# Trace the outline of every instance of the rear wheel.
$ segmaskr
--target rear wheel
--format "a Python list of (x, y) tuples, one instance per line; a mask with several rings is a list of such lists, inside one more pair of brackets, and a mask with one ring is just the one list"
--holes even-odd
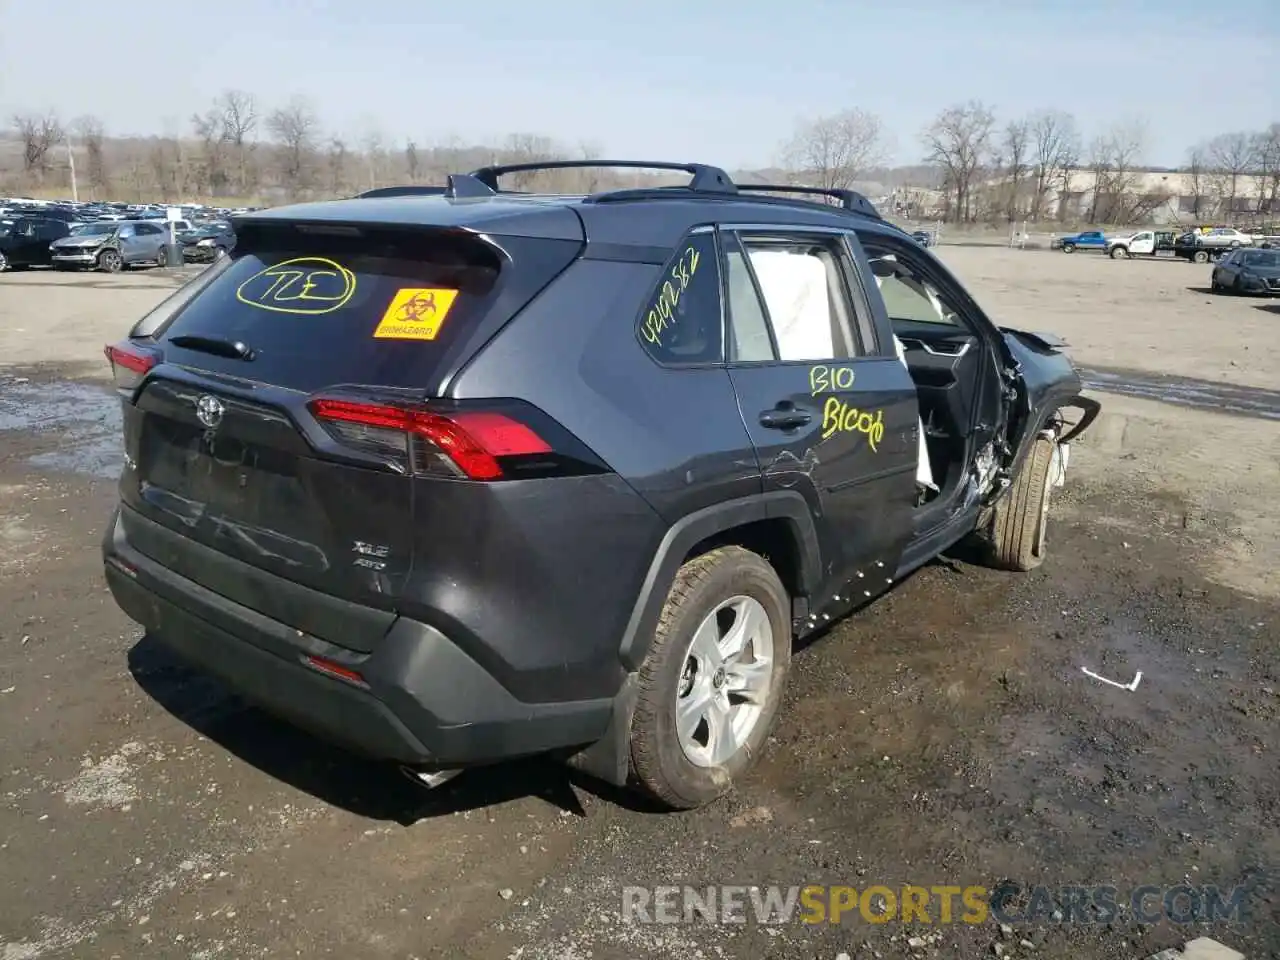
[(737, 546), (726, 546), (692, 559), (682, 566), (669, 593), (650, 650), (639, 670), (639, 693), (630, 733), (632, 771), (641, 788), (670, 808), (687, 809), (704, 805), (723, 795), (754, 765), (776, 720), (790, 659), (791, 631), (788, 596), (774, 569), (760, 556)]
[(7, 258), (2, 251), (0, 254), (0, 272), (4, 271), (8, 268), (9, 264)]
[(994, 565), (1004, 570), (1031, 571), (1042, 563), (1045, 555), (1045, 536), (1049, 510), (1055, 442), (1045, 437), (1037, 437), (1010, 490), (995, 506), (991, 529), (991, 551)]
[(98, 269), (104, 272), (113, 273), (119, 272), (123, 266), (123, 260), (119, 252), (114, 250), (105, 250), (98, 256), (97, 263)]
[(1073, 253), (1075, 249), (1075, 245), (1070, 243), (1064, 243), (1062, 246), (1062, 251), (1065, 253)]

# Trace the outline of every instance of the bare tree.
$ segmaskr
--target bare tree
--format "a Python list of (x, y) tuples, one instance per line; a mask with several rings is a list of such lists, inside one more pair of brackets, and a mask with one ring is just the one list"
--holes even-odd
[(343, 195), (347, 191), (349, 154), (345, 141), (336, 135), (330, 139), (327, 149), (327, 166), (329, 182), (328, 186), (331, 193), (337, 196)]
[(200, 182), (209, 197), (224, 195), (229, 181), (226, 168), (226, 156), (227, 144), (222, 111), (216, 106), (203, 113), (193, 114), (192, 126), (200, 145), (201, 153), (200, 157), (201, 171)]
[(42, 183), (50, 168), (52, 159), (50, 155), (53, 148), (65, 141), (65, 130), (55, 114), (51, 113), (41, 114), (20, 114), (15, 116), (12, 122), (16, 133), (22, 144), (24, 173)]
[(111, 188), (111, 178), (104, 150), (104, 141), (105, 135), (102, 122), (94, 116), (82, 116), (73, 122), (72, 131), (82, 144), (85, 152), (87, 163), (86, 175), (95, 199), (101, 197), (105, 198)]
[[(551, 138), (533, 133), (513, 133), (506, 138), (501, 149), (497, 153), (501, 163), (540, 163), (562, 158), (564, 153)], [(564, 177), (544, 171), (524, 171), (511, 174), (507, 179), (509, 188), (517, 190), (553, 189), (564, 181)]]
[(254, 145), (252, 138), (260, 123), (256, 102), (252, 95), (238, 90), (228, 90), (221, 94), (216, 103), (221, 113), (222, 139), (230, 145), (236, 170), (237, 191), (242, 195), (249, 193), (252, 185), (251, 162)]
[(405, 162), (410, 183), (416, 183), (418, 179), (420, 171), (420, 160), (417, 148), (413, 140), (407, 140), (405, 151)]
[(1234, 213), (1241, 182), (1250, 172), (1255, 162), (1255, 141), (1249, 133), (1238, 132), (1219, 135), (1208, 142), (1208, 154), (1217, 182), (1219, 195), (1226, 203), (1227, 213)]
[(856, 107), (830, 115), (800, 121), (783, 150), (783, 162), (796, 176), (824, 189), (848, 189), (869, 170), (883, 162), (888, 148), (886, 135), (880, 117)]
[(1207, 190), (1207, 176), (1209, 164), (1207, 156), (1207, 147), (1203, 144), (1197, 144), (1189, 149), (1185, 171), (1193, 196), (1191, 213), (1194, 218), (1199, 219), (1202, 214), (1202, 209)]
[(988, 156), (995, 118), (991, 109), (979, 101), (971, 101), (946, 108), (921, 135), (926, 149), (926, 160), (942, 170), (945, 187), (956, 198), (952, 211), (957, 220), (969, 222), (973, 216), (971, 194), (976, 175)]
[(368, 189), (374, 189), (382, 184), (385, 164), (385, 154), (384, 137), (381, 131), (374, 127), (370, 126), (361, 139), (361, 147), (365, 155), (368, 184)]
[(267, 128), (281, 146), (281, 168), (286, 187), (292, 191), (304, 190), (310, 184), (310, 165), (308, 161), (318, 131), (319, 121), (309, 102), (302, 97), (295, 97), (288, 104), (273, 111), (267, 119)]
[(1147, 142), (1147, 127), (1143, 120), (1131, 119), (1118, 123), (1093, 139), (1089, 151), (1089, 165), (1093, 178), (1093, 197), (1090, 207), (1089, 221), (1096, 223), (1129, 223), (1142, 219), (1168, 198), (1168, 194), (1154, 194), (1142, 191), (1140, 166)]
[(1029, 123), (1032, 142), (1032, 163), (1035, 183), (1030, 212), (1032, 219), (1038, 219), (1043, 215), (1050, 192), (1056, 189), (1061, 194), (1068, 190), (1071, 172), (1080, 162), (1080, 139), (1074, 118), (1071, 114), (1055, 110), (1045, 110), (1033, 115)]
[(1271, 123), (1266, 131), (1256, 134), (1254, 146), (1257, 168), (1256, 176), (1258, 197), (1258, 212), (1280, 213), (1280, 206), (1277, 205), (1280, 200), (1280, 123)]
[(1031, 154), (1031, 130), (1028, 120), (1016, 120), (1008, 123), (1003, 133), (1001, 148), (1003, 152), (1007, 179), (1004, 208), (1003, 212), (1008, 222), (1012, 223), (1023, 215), (1022, 203), (1025, 183), (1029, 173), (1029, 161)]

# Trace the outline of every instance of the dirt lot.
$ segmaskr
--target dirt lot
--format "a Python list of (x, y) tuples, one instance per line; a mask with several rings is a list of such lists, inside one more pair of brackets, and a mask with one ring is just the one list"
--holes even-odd
[[(101, 348), (177, 282), (154, 273), (95, 278), (13, 273), (0, 277), (0, 745), (0, 960), (70, 957), (488, 957), (526, 960), (898, 957), (1142, 958), (1205, 934), (1256, 958), (1280, 956), (1280, 776), (1276, 736), (1280, 714), (1280, 521), (1272, 498), (1280, 477), (1280, 305), (1208, 295), (1208, 267), (997, 249), (942, 248), (945, 257), (999, 321), (1065, 336), (1106, 411), (1074, 451), (1068, 485), (1056, 502), (1051, 561), (1033, 575), (997, 574), (957, 558), (931, 565), (797, 655), (785, 717), (758, 772), (728, 800), (695, 814), (659, 815), (542, 762), (471, 773), (428, 795), (391, 771), (349, 759), (240, 704), (169, 658), (119, 614), (102, 585), (98, 545), (118, 465), (115, 403), (101, 387)], [(1249, 917), (1236, 924), (1144, 926), (1125, 913), (1109, 924), (1070, 924), (1049, 914), (1003, 931), (995, 921), (910, 928), (848, 916), (844, 925), (635, 925), (621, 920), (623, 886), (665, 884), (998, 885), (1108, 885), (1127, 893), (1140, 884), (1246, 886)], [(1143, 672), (1134, 692), (1083, 676), (1081, 666), (1124, 682)]]

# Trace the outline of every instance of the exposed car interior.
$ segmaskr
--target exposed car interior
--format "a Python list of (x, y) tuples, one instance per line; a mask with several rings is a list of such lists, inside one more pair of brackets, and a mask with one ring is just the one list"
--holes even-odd
[(969, 442), (972, 434), (973, 414), (981, 377), (984, 353), (976, 336), (963, 324), (957, 312), (947, 302), (945, 295), (889, 250), (869, 246), (867, 250), (885, 306), (917, 390), (927, 454), (940, 499), (949, 499), (968, 474)]

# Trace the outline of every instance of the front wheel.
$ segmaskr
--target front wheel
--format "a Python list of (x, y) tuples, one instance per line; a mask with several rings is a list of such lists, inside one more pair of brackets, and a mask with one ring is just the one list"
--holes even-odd
[(1044, 561), (1047, 526), (1056, 442), (1040, 435), (1035, 441), (1010, 489), (995, 505), (990, 531), (993, 564), (999, 568), (1025, 572), (1037, 568)]
[(1193, 256), (1194, 263), (1202, 264), (1208, 262), (1209, 258), (1208, 251), (1196, 251)]
[(0, 272), (4, 272), (9, 266), (7, 258), (4, 253), (0, 252)]
[(111, 273), (117, 273), (123, 268), (123, 259), (118, 251), (112, 250), (105, 250), (99, 256), (97, 262), (98, 269), (104, 272)]
[(1127, 249), (1121, 246), (1117, 246), (1112, 248), (1109, 255), (1113, 259), (1120, 259), (1127, 258), (1129, 254)]
[(702, 806), (725, 794), (755, 764), (777, 718), (789, 665), (791, 646), (790, 602), (786, 591), (773, 568), (761, 556), (737, 546), (725, 546), (692, 559), (680, 567), (662, 612), (652, 645), (638, 673), (638, 698), (630, 732), (631, 766), (636, 781), (648, 793), (671, 809), (688, 809)]

